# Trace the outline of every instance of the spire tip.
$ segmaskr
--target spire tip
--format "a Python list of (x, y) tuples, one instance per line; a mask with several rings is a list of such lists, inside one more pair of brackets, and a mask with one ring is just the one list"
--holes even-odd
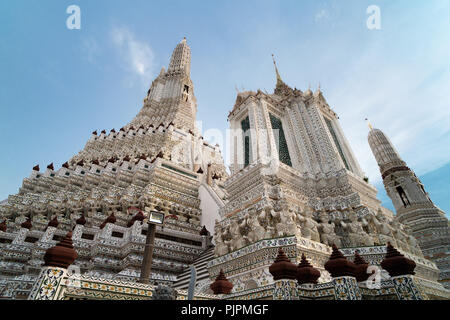
[(276, 73), (277, 78), (277, 82), (280, 81), (282, 81), (281, 77), (279, 73), (275, 59), (275, 57), (273, 53), (272, 52), (272, 57)]
[(373, 130), (373, 126), (372, 125), (368, 119), (369, 118), (365, 118), (365, 122), (366, 121), (370, 131)]

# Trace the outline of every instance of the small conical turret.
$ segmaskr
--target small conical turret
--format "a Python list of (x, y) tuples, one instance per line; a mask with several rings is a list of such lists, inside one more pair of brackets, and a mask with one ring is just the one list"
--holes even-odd
[(78, 255), (74, 248), (72, 241), (72, 232), (69, 232), (62, 241), (61, 241), (55, 246), (48, 249), (47, 250), (44, 256), (45, 266), (57, 267), (62, 268), (67, 268), (74, 262)]

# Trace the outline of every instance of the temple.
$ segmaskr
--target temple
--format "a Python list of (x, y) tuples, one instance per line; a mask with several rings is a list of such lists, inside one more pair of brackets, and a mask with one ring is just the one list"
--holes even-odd
[[(288, 300), (309, 299), (353, 300), (370, 299), (449, 299), (450, 293), (443, 285), (448, 277), (448, 261), (443, 255), (448, 245), (448, 223), (443, 213), (432, 204), (419, 181), (414, 186), (389, 178), (389, 189), (397, 214), (382, 206), (375, 187), (368, 182), (345, 136), (337, 115), (328, 104), (320, 88), (315, 91), (293, 89), (283, 81), (274, 58), (276, 85), (272, 95), (260, 90), (239, 92), (228, 118), (230, 125), (231, 162), (227, 171), (218, 145), (212, 146), (204, 140), (196, 126), (197, 105), (190, 73), (191, 50), (184, 38), (174, 49), (167, 71), (163, 68), (145, 96), (142, 108), (133, 120), (117, 131), (94, 131), (82, 150), (56, 170), (52, 163), (42, 170), (36, 165), (17, 193), (0, 204), (0, 298), (9, 299), (280, 299)], [(149, 216), (151, 211), (165, 214), (165, 223), (156, 228), (150, 284), (139, 283)], [(369, 142), (380, 165), (384, 179), (403, 166), (399, 157), (385, 160), (385, 154), (392, 155), (395, 150), (371, 131)], [(423, 189), (423, 198), (417, 198), (414, 187)], [(402, 170), (410, 177), (413, 171)], [(383, 166), (391, 160), (396, 164)]]

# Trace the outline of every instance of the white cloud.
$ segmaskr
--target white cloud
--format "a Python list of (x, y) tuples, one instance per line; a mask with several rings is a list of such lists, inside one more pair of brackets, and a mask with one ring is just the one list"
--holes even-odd
[(124, 66), (127, 71), (136, 76), (147, 86), (153, 77), (154, 65), (154, 56), (153, 51), (149, 45), (144, 41), (137, 40), (134, 34), (127, 28), (122, 27), (112, 29), (112, 40), (119, 50), (120, 54), (124, 60)]
[(329, 14), (327, 10), (323, 9), (321, 9), (315, 16), (315, 21), (317, 21), (328, 18), (329, 16)]

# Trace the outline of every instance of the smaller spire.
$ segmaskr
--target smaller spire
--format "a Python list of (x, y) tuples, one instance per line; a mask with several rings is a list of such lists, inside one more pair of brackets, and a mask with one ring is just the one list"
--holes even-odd
[(355, 254), (354, 263), (356, 267), (355, 270), (355, 276), (358, 282), (362, 282), (367, 280), (369, 276), (368, 272), (367, 274), (368, 263), (360, 256), (358, 251), (355, 251)]
[(277, 78), (277, 82), (280, 81), (282, 81), (281, 77), (279, 73), (275, 59), (274, 54), (272, 54), (272, 57), (276, 73)]
[(1, 224), (0, 222), (0, 231), (6, 232), (7, 228), (7, 224), (5, 219)]
[(306, 256), (302, 253), (301, 261), (297, 267), (297, 280), (299, 284), (304, 284), (308, 283), (317, 284), (317, 281), (320, 276), (320, 271), (312, 266), (306, 258)]
[(407, 258), (403, 255), (388, 242), (387, 245), (387, 252), (384, 260), (380, 263), (381, 267), (387, 271), (391, 277), (397, 276), (408, 275), (413, 275), (415, 274), (414, 270), (417, 264), (412, 260)]
[(21, 224), (21, 228), (25, 228), (30, 230), (32, 227), (31, 219), (29, 218), (27, 218), (27, 220)]
[(355, 277), (355, 268), (356, 268), (354, 263), (346, 259), (344, 255), (339, 250), (334, 243), (332, 246), (332, 253), (328, 261), (324, 265), (325, 269), (330, 273), (333, 278), (345, 276), (350, 276)]
[(146, 217), (145, 216), (140, 209), (136, 208), (132, 208), (134, 209), (138, 209), (138, 211), (132, 218), (128, 223), (127, 226), (128, 228), (134, 225), (135, 221), (139, 221), (142, 222), (144, 221)]
[(55, 246), (48, 249), (47, 250), (44, 256), (45, 266), (57, 267), (66, 269), (74, 262), (78, 255), (73, 246), (72, 239), (72, 232), (68, 232), (64, 239)]
[(223, 270), (221, 269), (218, 276), (217, 277), (214, 282), (210, 285), (210, 289), (214, 292), (214, 294), (230, 294), (233, 288), (233, 284), (226, 278)]
[(322, 92), (321, 90), (321, 86), (320, 81), (318, 85), (318, 86), (315, 92), (314, 93), (314, 97), (319, 98), (323, 98)]
[(117, 220), (115, 216), (114, 217), (114, 212), (112, 212), (111, 215), (106, 218), (104, 222), (100, 225), (100, 229), (102, 229), (107, 225), (105, 224), (110, 223), (115, 224), (116, 220)]
[(305, 92), (305, 96), (307, 97), (312, 95), (313, 94), (311, 89), (311, 85), (309, 82), (308, 87), (308, 88)]
[(290, 87), (283, 82), (279, 73), (275, 59), (273, 53), (272, 55), (273, 61), (275, 68), (277, 80), (276, 85), (274, 92), (277, 95), (283, 95), (285, 96), (291, 94), (293, 91)]
[(372, 125), (368, 119), (369, 118), (365, 118), (365, 122), (366, 121), (370, 131), (372, 131), (373, 130), (373, 126)]
[(59, 224), (58, 219), (57, 221), (57, 217), (55, 214), (55, 217), (51, 220), (49, 221), (48, 226), (48, 227), (52, 227), (57, 228)]
[(86, 221), (84, 213), (80, 216), (81, 217), (77, 219), (76, 222), (77, 225), (85, 225), (86, 223)]
[(160, 71), (159, 77), (163, 76), (165, 73), (165, 67), (163, 66)]
[(293, 280), (297, 278), (297, 266), (293, 263), (290, 260), (286, 255), (281, 246), (278, 251), (278, 254), (273, 264), (269, 267), (269, 271), (273, 277), (274, 280), (291, 279)]
[(204, 224), (200, 232), (201, 237), (202, 236), (208, 236), (209, 233), (208, 230), (207, 230), (205, 225)]

